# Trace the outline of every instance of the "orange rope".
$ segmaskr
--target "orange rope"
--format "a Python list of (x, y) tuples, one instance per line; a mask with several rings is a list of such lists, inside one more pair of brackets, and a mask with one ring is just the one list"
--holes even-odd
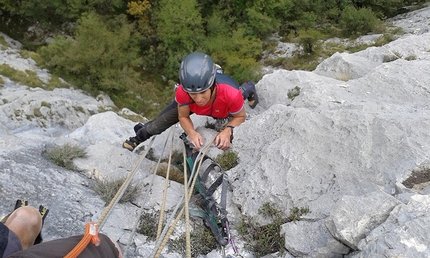
[(90, 242), (94, 245), (97, 246), (100, 244), (100, 240), (98, 236), (98, 225), (93, 222), (88, 222), (86, 225), (85, 229), (85, 233), (82, 239), (64, 258), (75, 258), (79, 256), (82, 252), (88, 245)]

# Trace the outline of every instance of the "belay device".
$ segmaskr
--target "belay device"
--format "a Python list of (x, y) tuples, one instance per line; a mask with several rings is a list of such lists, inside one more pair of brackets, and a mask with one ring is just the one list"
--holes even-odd
[[(197, 192), (194, 196), (195, 202), (203, 210), (190, 210), (190, 215), (201, 217), (206, 225), (210, 228), (214, 236), (219, 244), (224, 248), (229, 242), (232, 244), (235, 254), (237, 251), (233, 241), (230, 236), (229, 225), (226, 208), (228, 185), (228, 176), (218, 163), (214, 161), (209, 157), (205, 155), (201, 163), (207, 165), (206, 169), (202, 172), (197, 171), (194, 176), (197, 177), (195, 185)], [(196, 162), (200, 162), (200, 160), (196, 160), (199, 154), (188, 140), (185, 132), (180, 137), (184, 142), (186, 153), (186, 161), (189, 173), (192, 174)], [(216, 198), (220, 200), (218, 204)]]

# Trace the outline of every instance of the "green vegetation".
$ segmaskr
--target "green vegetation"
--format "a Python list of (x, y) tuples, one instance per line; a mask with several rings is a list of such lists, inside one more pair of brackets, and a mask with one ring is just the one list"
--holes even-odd
[(309, 213), (309, 209), (304, 207), (300, 208), (294, 207), (291, 211), (289, 216), (285, 217), (283, 214), (274, 204), (267, 202), (259, 209), (259, 214), (267, 218), (271, 219), (272, 222), (266, 225), (262, 226), (252, 218), (247, 216), (243, 216), (240, 224), (238, 227), (238, 231), (244, 240), (248, 243), (245, 247), (251, 251), (255, 256), (260, 257), (272, 253), (285, 251), (284, 248), (284, 237), (280, 235), (280, 228), (282, 224), (293, 221), (299, 220), (302, 215)]
[(11, 79), (13, 81), (32, 87), (42, 87), (43, 85), (42, 81), (39, 79), (34, 71), (26, 70), (25, 72), (18, 70), (15, 69), (5, 64), (0, 64), (0, 74)]
[(41, 102), (41, 107), (46, 107), (50, 108), (51, 106), (52, 105), (48, 102), (44, 101)]
[(35, 108), (33, 112), (35, 117), (42, 117), (43, 116), (40, 110), (40, 108)]
[[(175, 150), (172, 153), (172, 154), (169, 173), (169, 180), (171, 180), (179, 183), (182, 184), (184, 183), (183, 164), (183, 153)], [(161, 177), (166, 177), (167, 174), (169, 158), (168, 157), (166, 158), (161, 160), (156, 172), (156, 175), (163, 176)], [(160, 157), (155, 157), (153, 149), (151, 148), (148, 153), (146, 157), (150, 160), (155, 161), (153, 162), (158, 162), (159, 158)]]
[(75, 111), (85, 114), (86, 113), (83, 107), (81, 106), (75, 106), (73, 107)]
[[(124, 178), (119, 178), (112, 180), (100, 180), (98, 179), (93, 187), (93, 189), (96, 193), (100, 195), (101, 199), (108, 205), (118, 192), (121, 187), (126, 180), (125, 176)], [(139, 187), (135, 185), (129, 185), (125, 190), (122, 196), (118, 202), (121, 203), (128, 202), (135, 198), (138, 192)]]
[(45, 84), (45, 89), (48, 90), (52, 90), (56, 88), (68, 88), (69, 86), (65, 81), (61, 80), (58, 76), (54, 75), (52, 75), (46, 86)]
[[(178, 183), (183, 184), (184, 182), (184, 176), (183, 171), (182, 171), (177, 167), (175, 165), (171, 165), (170, 167), (169, 176), (169, 180), (174, 181)], [(167, 173), (168, 165), (167, 163), (160, 163), (160, 164), (155, 174), (163, 177), (166, 177)]]
[[(371, 33), (384, 34), (384, 38), (378, 44), (391, 41), (398, 32), (383, 25), (385, 19), (423, 5), (428, 1), (396, 0), (372, 1), (350, 0), (338, 0), (295, 1), (289, 0), (215, 1), (191, 0), (175, 1), (171, 0), (151, 1), (147, 0), (131, 1), (112, 0), (107, 2), (100, 0), (87, 1), (55, 0), (0, 0), (1, 21), (0, 30), (23, 43), (24, 49), (20, 55), (32, 57), (40, 67), (49, 69), (53, 74), (94, 95), (98, 95), (100, 91), (107, 93), (119, 109), (126, 107), (148, 118), (152, 118), (174, 98), (172, 87), (178, 80), (178, 69), (182, 58), (190, 52), (201, 51), (208, 53), (223, 67), (225, 72), (241, 84), (246, 78), (257, 82), (261, 77), (260, 63), (288, 69), (312, 70), (325, 58), (337, 51), (358, 51), (362, 46), (326, 50), (322, 43), (326, 39), (337, 37), (353, 39), (360, 35)], [(263, 50), (273, 51), (274, 47), (270, 37), (276, 32), (284, 42), (296, 43), (300, 48), (292, 58), (281, 58), (277, 60), (263, 60)], [(66, 86), (56, 80), (46, 87)], [(53, 39), (50, 44), (45, 44), (47, 38)], [(33, 81), (33, 85), (40, 86), (41, 82)], [(0, 43), (5, 44), (4, 38)]]
[(289, 90), (287, 94), (287, 95), (290, 100), (294, 100), (295, 98), (295, 97), (299, 96), (301, 88), (300, 90), (300, 87), (296, 86), (294, 88)]
[[(205, 227), (201, 225), (195, 225), (194, 230), (190, 231), (191, 253), (191, 257), (199, 257), (199, 255), (205, 255), (209, 253), (218, 247), (218, 244), (212, 233), (209, 228)], [(186, 256), (185, 252), (186, 248), (186, 239), (185, 235), (184, 235), (174, 240), (169, 240), (168, 245), (167, 243), (169, 252), (176, 252), (180, 254), (184, 257)]]
[(75, 168), (73, 164), (73, 159), (76, 158), (83, 157), (87, 154), (86, 153), (83, 148), (76, 144), (73, 144), (67, 143), (61, 146), (56, 146), (47, 151), (47, 156), (53, 163), (71, 170), (74, 170)]
[(157, 236), (158, 223), (158, 219), (154, 213), (143, 213), (140, 218), (138, 227), (136, 232), (144, 235), (147, 236), (149, 241), (155, 241)]
[(0, 36), (0, 44), (2, 47), (2, 49), (5, 49), (9, 46), (7, 42), (3, 36)]
[(224, 171), (225, 171), (229, 170), (237, 165), (238, 165), (238, 156), (236, 152), (229, 150), (224, 152), (223, 153), (218, 155), (215, 159), (215, 160), (221, 167)]
[(34, 60), (38, 66), (44, 66), (44, 61), (36, 52), (24, 50), (20, 50), (20, 54), (22, 57), (27, 59), (30, 58)]

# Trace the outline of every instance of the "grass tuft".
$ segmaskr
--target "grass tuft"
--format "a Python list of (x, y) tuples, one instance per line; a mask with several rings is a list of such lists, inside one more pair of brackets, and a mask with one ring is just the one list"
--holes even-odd
[(151, 213), (143, 213), (140, 218), (139, 224), (137, 229), (137, 233), (147, 236), (148, 240), (151, 241), (155, 241), (157, 236), (158, 222), (158, 220), (155, 214)]
[(50, 160), (54, 163), (62, 167), (72, 170), (76, 169), (75, 168), (73, 164), (73, 159), (76, 158), (83, 157), (87, 154), (86, 153), (83, 148), (78, 145), (74, 144), (66, 143), (65, 145), (59, 146), (54, 147), (47, 152), (47, 155)]
[[(122, 178), (111, 180), (96, 180), (96, 184), (94, 185), (93, 190), (100, 196), (102, 200), (109, 204), (118, 192), (121, 187), (125, 181), (126, 177)], [(128, 202), (134, 199), (138, 192), (139, 187), (135, 185), (129, 185), (125, 190), (122, 196), (118, 202), (121, 203)]]
[(224, 171), (230, 170), (232, 168), (238, 165), (239, 161), (237, 153), (234, 152), (230, 150), (224, 152), (223, 153), (218, 155), (215, 159), (215, 160), (221, 167)]
[(6, 77), (7, 77), (13, 81), (30, 87), (42, 87), (43, 85), (42, 81), (38, 78), (36, 72), (28, 70), (24, 72), (13, 68), (8, 65), (4, 64), (0, 64), (0, 74)]
[(297, 86), (295, 86), (295, 88), (289, 90), (287, 94), (287, 95), (290, 100), (294, 100), (295, 98), (295, 97), (299, 96), (301, 88)]
[(237, 230), (244, 240), (248, 243), (245, 247), (252, 252), (255, 256), (260, 257), (271, 253), (280, 252), (284, 252), (285, 241), (284, 237), (280, 235), (280, 228), (282, 224), (293, 221), (299, 220), (303, 214), (309, 213), (309, 209), (304, 207), (300, 208), (294, 207), (291, 211), (290, 215), (286, 217), (283, 214), (274, 204), (267, 202), (258, 210), (259, 214), (263, 216), (271, 219), (271, 223), (262, 226), (251, 217), (247, 216), (243, 216)]
[[(218, 244), (212, 233), (209, 228), (202, 226), (196, 226), (194, 230), (190, 233), (191, 251), (191, 257), (198, 257), (201, 255), (205, 255), (209, 253), (213, 250), (217, 248)], [(185, 249), (186, 251), (186, 236), (184, 235), (177, 239), (168, 241), (168, 248), (169, 252), (176, 252), (182, 255), (182, 258), (186, 256)]]

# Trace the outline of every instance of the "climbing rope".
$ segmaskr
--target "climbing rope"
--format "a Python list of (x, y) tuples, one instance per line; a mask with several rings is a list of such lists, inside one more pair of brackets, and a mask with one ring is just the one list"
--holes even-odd
[[(189, 206), (187, 201), (185, 201), (184, 205), (185, 211), (186, 235), (186, 256), (187, 258), (191, 258), (191, 252), (190, 233), (189, 213)], [(188, 200), (189, 200), (188, 195), (188, 186), (187, 171), (186, 158), (187, 160), (186, 152), (186, 148), (184, 143), (183, 148), (183, 154), (184, 174), (184, 196), (185, 200)]]
[[(162, 223), (164, 215), (165, 204), (171, 161), (173, 146), (174, 129), (172, 129), (170, 133), (172, 138), (169, 157), (169, 162), (167, 171), (160, 217), (159, 223), (159, 227), (157, 231), (157, 239), (153, 254), (150, 256), (153, 257), (158, 258), (167, 242), (177, 223), (182, 216), (182, 215), (185, 210), (186, 230), (186, 254), (187, 258), (191, 258), (190, 230), (189, 215), (189, 206), (188, 206), (191, 196), (188, 192), (193, 190), (197, 180), (201, 165), (208, 150), (211, 145), (216, 139), (217, 135), (203, 148), (199, 152), (193, 165), (190, 177), (193, 180), (188, 181), (187, 176), (187, 169), (185, 145), (184, 146), (184, 195), (179, 202), (162, 232), (161, 231)], [(141, 156), (138, 161), (130, 172), (122, 185), (105, 210), (100, 217), (97, 223), (90, 222), (86, 226), (84, 237), (82, 239), (64, 258), (75, 258), (83, 251), (91, 241), (97, 247), (101, 241), (98, 237), (98, 231), (104, 224), (106, 219), (110, 214), (113, 208), (118, 202), (129, 185), (134, 174), (144, 158), (147, 154), (155, 138), (153, 136), (145, 151)], [(181, 204), (184, 199), (185, 199), (184, 205), (173, 222), (172, 221)], [(134, 228), (129, 240), (129, 246), (138, 226), (136, 225)], [(139, 214), (138, 219), (136, 223), (137, 225), (143, 212), (143, 206), (142, 204)], [(155, 172), (157, 171), (162, 155), (161, 154)], [(153, 184), (154, 176), (151, 185), (147, 191), (149, 191)], [(164, 151), (168, 140), (166, 140), (163, 150)], [(144, 194), (146, 199), (148, 194)], [(224, 256), (225, 258), (225, 254), (223, 250)]]
[[(184, 195), (181, 200), (176, 207), (169, 221), (163, 231), (160, 237), (156, 242), (154, 251), (150, 257), (158, 258), (160, 255), (170, 236), (173, 231), (176, 224), (181, 217), (184, 210), (184, 206), (179, 213), (174, 221), (172, 222), (174, 216), (185, 197)], [(199, 170), (203, 160), (204, 156), (213, 142), (214, 142), (217, 136), (216, 134), (213, 139), (203, 148), (199, 152), (196, 160), (200, 160), (194, 164), (193, 169), (192, 168), (190, 179), (193, 178), (192, 182), (188, 182), (188, 187), (192, 190), (194, 188), (196, 180), (197, 180), (197, 176), (195, 176)], [(191, 196), (187, 196), (186, 202), (189, 202)], [(198, 163), (197, 170), (196, 167), (197, 163)], [(191, 188), (189, 185), (191, 183)], [(170, 227), (167, 226), (170, 225)]]
[(97, 223), (90, 222), (86, 224), (84, 236), (76, 246), (64, 257), (67, 258), (74, 258), (78, 257), (81, 252), (88, 246), (89, 242), (91, 242), (96, 246), (100, 245), (100, 240), (98, 237), (98, 232), (103, 226), (105, 222), (105, 218), (108, 217), (111, 212), (112, 208), (116, 205), (123, 195), (131, 180), (136, 170), (148, 152), (155, 138), (154, 136), (150, 142), (148, 146), (140, 157), (138, 161), (130, 172), (122, 185), (118, 191), (104, 211), (101, 215)]
[[(139, 210), (137, 218), (131, 234), (130, 235), (129, 240), (127, 244), (127, 255), (123, 257), (128, 257), (128, 252), (129, 254), (131, 244), (133, 239), (136, 234), (136, 231), (138, 227), (140, 220), (144, 210), (144, 205), (147, 201), (147, 199), (154, 183), (156, 177), (154, 176), (153, 176), (151, 181), (147, 189), (144, 194), (144, 199), (142, 200), (142, 204)], [(154, 175), (155, 175), (158, 170), (162, 157), (166, 148), (166, 147), (168, 140), (166, 139), (162, 150), (156, 166), (154, 171)], [(172, 129), (171, 128), (170, 133), (172, 133)], [(174, 126), (177, 127), (177, 125)]]
[[(160, 210), (160, 214), (157, 232), (157, 239), (158, 239), (160, 235), (162, 230), (162, 226), (164, 217), (164, 213), (166, 200), (167, 190), (169, 182), (169, 178), (171, 161), (172, 154), (173, 148), (174, 133), (174, 129), (173, 128), (171, 135), (171, 145), (170, 149), (169, 156), (168, 166), (165, 178), (165, 182), (163, 194), (162, 202)], [(156, 170), (155, 173), (153, 174), (156, 174)]]
[(129, 185), (134, 174), (141, 163), (149, 151), (153, 142), (156, 137), (154, 136), (149, 143), (147, 147), (140, 157), (138, 161), (132, 169), (128, 175), (118, 191), (104, 211), (100, 217), (97, 223), (98, 224), (100, 229), (102, 228), (105, 222), (105, 218), (111, 213), (113, 206), (115, 206), (123, 195), (126, 189)]

